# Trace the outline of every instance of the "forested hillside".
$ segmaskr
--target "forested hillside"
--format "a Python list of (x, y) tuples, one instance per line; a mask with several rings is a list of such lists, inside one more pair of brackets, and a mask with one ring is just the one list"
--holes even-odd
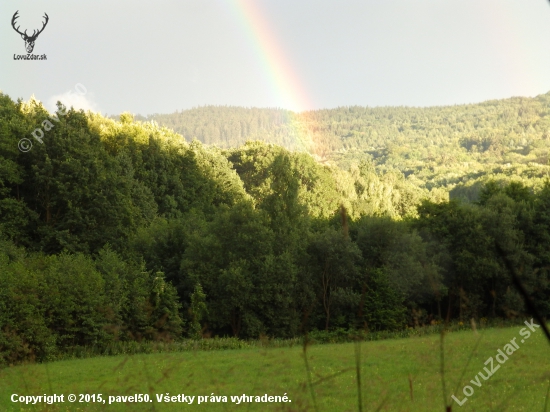
[[(418, 177), (432, 169), (433, 176), (444, 176), (460, 160), (488, 166), (511, 155), (523, 162), (536, 154), (504, 145), (514, 129), (522, 139), (520, 143), (545, 157), (544, 121), (548, 107), (544, 97), (486, 103), (487, 119), (494, 119), (494, 135), (482, 134), (492, 123), (470, 125), (472, 139), (495, 138), (489, 146), (465, 144), (464, 117), (479, 118), (483, 105), (435, 109), (443, 131), (437, 135), (422, 128), (425, 109), (337, 109), (342, 121), (333, 123), (334, 137), (344, 129), (372, 135), (348, 138), (366, 157), (352, 157), (348, 168), (318, 162), (310, 154), (256, 141), (228, 149), (186, 140), (180, 135), (155, 123), (135, 121), (127, 112), (116, 121), (88, 112), (58, 109), (55, 120), (36, 100), (15, 102), (0, 93), (0, 365), (33, 359), (50, 360), (78, 347), (104, 347), (113, 342), (197, 339), (216, 335), (245, 338), (298, 336), (308, 330), (397, 329), (446, 318), (459, 319), (521, 316), (525, 310), (523, 301), (515, 290), (498, 248), (521, 273), (522, 280), (541, 314), (550, 316), (550, 185), (536, 180), (506, 183), (491, 181), (482, 187), (475, 203), (448, 201), (444, 187)], [(492, 108), (501, 105), (538, 107), (529, 126), (515, 125), (516, 109), (506, 121)], [(424, 148), (435, 157), (415, 173), (404, 170), (424, 158), (413, 150), (433, 139), (433, 145)], [(343, 151), (345, 140), (327, 137), (327, 154), (349, 156)], [(308, 113), (322, 125), (315, 133), (329, 129), (331, 111)], [(41, 144), (30, 135), (48, 119), (53, 126), (46, 131)], [(527, 171), (547, 168), (514, 163), (515, 170), (526, 167), (518, 179), (525, 180)], [(34, 145), (28, 153), (18, 150), (18, 141), (31, 138)], [(394, 128), (396, 112), (409, 121), (409, 128)], [(350, 128), (361, 113), (371, 118), (372, 129), (359, 122)], [(451, 164), (439, 156), (458, 156)], [(275, 123), (269, 112), (259, 110), (266, 118)], [(506, 139), (495, 130), (507, 130)], [(394, 133), (385, 139), (382, 130)], [(450, 115), (456, 108), (463, 115)]]
[(227, 148), (238, 147), (247, 141), (257, 139), (293, 150), (308, 151), (319, 159), (332, 161), (345, 169), (364, 160), (372, 160), (379, 170), (396, 169), (412, 179), (417, 186), (429, 188), (442, 187), (453, 191), (452, 195), (475, 199), (480, 188), (479, 177), (484, 184), (490, 178), (500, 180), (528, 180), (528, 185), (540, 187), (548, 172), (548, 154), (550, 147), (550, 93), (531, 98), (518, 97), (467, 105), (422, 108), (404, 107), (348, 107), (299, 113), (276, 109), (265, 109), (207, 106), (166, 115), (157, 114), (147, 117), (182, 134), (189, 141), (195, 138), (206, 144)]

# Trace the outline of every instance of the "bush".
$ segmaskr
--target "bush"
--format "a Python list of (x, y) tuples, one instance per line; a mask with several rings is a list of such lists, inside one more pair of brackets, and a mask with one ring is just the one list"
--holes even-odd
[(182, 322), (178, 312), (179, 306), (175, 287), (165, 282), (163, 273), (152, 274), (124, 262), (115, 253), (108, 250), (102, 251), (96, 261), (82, 254), (63, 254), (47, 256), (40, 253), (26, 255), (10, 243), (2, 242), (0, 252), (0, 365), (7, 365), (25, 361), (42, 361), (56, 359), (76, 347), (94, 347), (100, 350), (119, 340), (169, 341), (179, 338), (182, 332)]

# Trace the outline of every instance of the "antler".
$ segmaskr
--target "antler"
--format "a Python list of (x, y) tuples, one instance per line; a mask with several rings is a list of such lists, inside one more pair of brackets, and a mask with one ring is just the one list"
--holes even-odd
[(34, 39), (43, 31), (47, 24), (49, 20), (49, 18), (47, 14), (45, 12), (45, 16), (42, 16), (45, 18), (45, 22), (43, 23), (43, 27), (36, 33), (35, 34), (36, 30), (33, 31), (33, 35), (29, 37), (31, 38), (29, 39)]
[(19, 26), (16, 28), (15, 26), (16, 20), (19, 16), (18, 15), (18, 11), (16, 11), (12, 18), (12, 26), (16, 32), (23, 36), (27, 36), (26, 31), (26, 29), (24, 33), (23, 33), (19, 31)]

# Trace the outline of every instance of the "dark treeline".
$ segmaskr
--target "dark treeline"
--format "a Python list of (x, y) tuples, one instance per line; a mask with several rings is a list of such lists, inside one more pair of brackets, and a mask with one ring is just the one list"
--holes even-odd
[(299, 336), (303, 331), (366, 328), (370, 330), (397, 329), (439, 320), (521, 316), (525, 308), (496, 249), (496, 241), (519, 271), (524, 284), (543, 316), (550, 315), (549, 249), (550, 185), (544, 182), (537, 190), (520, 182), (484, 184), (475, 202), (448, 201), (442, 189), (429, 190), (406, 178), (397, 168), (379, 169), (373, 161), (363, 160), (346, 170), (317, 163), (310, 155), (257, 141), (226, 150), (186, 141), (180, 135), (151, 123), (137, 122), (127, 113), (117, 122), (98, 115), (70, 110), (45, 133), (43, 145), (35, 141), (32, 150), (24, 154), (18, 150), (19, 139), (26, 138), (50, 116), (37, 101), (15, 102), (0, 94), (0, 365), (33, 359), (46, 360), (77, 346), (104, 346), (114, 341), (169, 340), (207, 336), (233, 336), (244, 338)]

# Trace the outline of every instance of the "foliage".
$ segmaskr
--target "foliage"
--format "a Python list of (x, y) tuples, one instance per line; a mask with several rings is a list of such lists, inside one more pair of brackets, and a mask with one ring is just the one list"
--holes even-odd
[(3, 242), (0, 252), (0, 326), (0, 364), (9, 364), (25, 360), (44, 360), (51, 359), (74, 346), (94, 346), (103, 347), (113, 341), (130, 339), (167, 340), (173, 339), (181, 334), (181, 321), (178, 314), (177, 296), (172, 286), (163, 283), (162, 278), (129, 266), (120, 260), (114, 252), (103, 251), (95, 262), (90, 258), (80, 253), (76, 254), (45, 255), (41, 253), (26, 254), (8, 242)]
[[(333, 333), (367, 328), (376, 333), (452, 319), (521, 317), (526, 310), (512, 283), (500, 250), (521, 274), (521, 280), (541, 315), (550, 316), (550, 183), (545, 181), (548, 134), (548, 96), (439, 108), (343, 108), (296, 114), (286, 111), (204, 107), (174, 117), (186, 122), (186, 138), (195, 133), (212, 143), (225, 138), (224, 150), (186, 139), (153, 121), (139, 121), (126, 112), (117, 121), (89, 112), (67, 110), (59, 104), (57, 119), (36, 100), (14, 102), (0, 93), (0, 362), (6, 364), (30, 360), (54, 359), (82, 347), (106, 348), (152, 341), (168, 342), (201, 337), (295, 338), (305, 333)], [(19, 140), (28, 137), (46, 118), (56, 123), (27, 154), (16, 150)], [(251, 136), (282, 143), (295, 151), (257, 140), (243, 142)]]
[[(377, 170), (391, 172), (395, 170), (406, 177), (406, 181), (418, 187), (432, 190), (436, 188), (456, 189), (455, 195), (476, 197), (477, 186), (472, 193), (464, 193), (463, 188), (470, 188), (479, 179), (494, 178), (510, 180), (518, 178), (538, 188), (549, 172), (548, 157), (550, 146), (550, 92), (533, 98), (516, 97), (473, 104), (423, 108), (409, 107), (362, 107), (354, 106), (295, 113), (278, 109), (267, 109), (209, 106), (167, 114), (157, 114), (146, 117), (178, 132), (189, 141), (195, 138), (206, 144), (235, 149), (250, 140), (260, 140), (292, 150), (309, 153), (325, 163), (334, 163), (347, 170), (353, 165), (357, 166), (364, 161), (372, 161)], [(436, 191), (434, 199), (444, 194)]]
[(193, 338), (197, 339), (202, 337), (202, 327), (201, 322), (204, 317), (208, 312), (207, 307), (205, 302), (206, 296), (203, 291), (202, 286), (198, 282), (194, 290), (193, 294), (191, 296), (191, 313), (192, 319), (190, 327), (190, 334)]

